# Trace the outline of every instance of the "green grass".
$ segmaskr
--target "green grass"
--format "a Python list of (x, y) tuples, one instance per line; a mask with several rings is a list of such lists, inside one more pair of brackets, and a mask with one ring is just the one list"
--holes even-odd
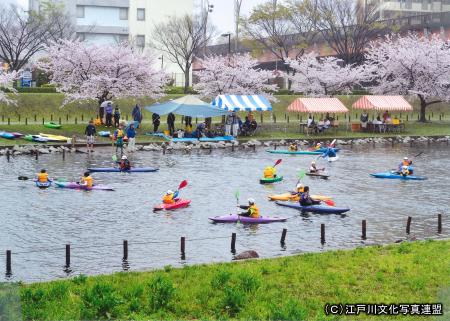
[[(335, 251), (264, 260), (209, 265), (187, 266), (181, 269), (166, 268), (162, 271), (117, 273), (110, 275), (92, 277), (78, 276), (71, 280), (21, 285), (22, 312), (25, 320), (65, 320), (104, 319), (108, 318), (141, 320), (150, 319), (165, 319), (172, 320), (185, 319), (300, 320), (345, 320), (350, 318), (324, 316), (324, 304), (329, 303), (398, 303), (443, 303), (447, 314), (442, 319), (448, 320), (450, 273), (450, 241), (424, 241), (397, 245), (368, 247), (345, 251)], [(371, 317), (361, 315), (352, 319), (358, 320), (382, 320), (381, 316)], [(409, 320), (422, 320), (419, 316), (399, 317)]]

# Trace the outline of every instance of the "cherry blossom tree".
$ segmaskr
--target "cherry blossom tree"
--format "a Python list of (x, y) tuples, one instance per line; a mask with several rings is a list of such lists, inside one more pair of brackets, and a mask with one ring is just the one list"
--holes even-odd
[(161, 97), (167, 78), (163, 71), (157, 70), (155, 58), (135, 51), (126, 44), (114, 45), (105, 45), (99, 46), (78, 41), (62, 40), (52, 44), (47, 48), (48, 56), (37, 63), (39, 68), (51, 74), (51, 83), (56, 85), (58, 90), (66, 95), (63, 105), (75, 100), (96, 99), (100, 103), (115, 98), (148, 96), (154, 98)]
[(353, 65), (347, 65), (343, 66), (343, 60), (333, 57), (329, 57), (319, 58), (316, 53), (312, 52), (305, 55), (295, 60), (291, 59), (288, 62), (295, 73), (288, 76), (292, 83), (292, 88), (294, 91), (301, 92), (306, 95), (319, 96), (327, 96), (339, 93), (348, 93), (363, 80), (361, 76), (361, 67)]
[(204, 69), (195, 74), (198, 78), (198, 83), (194, 85), (194, 89), (200, 93), (204, 97), (212, 98), (220, 94), (261, 94), (265, 96), (269, 99), (273, 100), (273, 96), (269, 93), (277, 90), (277, 85), (269, 83), (269, 80), (273, 79), (277, 76), (271, 71), (263, 70), (257, 68), (259, 62), (248, 54), (236, 55), (227, 56), (211, 56), (199, 61)]
[(15, 103), (15, 100), (8, 96), (8, 94), (3, 90), (1, 89), (6, 89), (10, 92), (14, 93), (18, 92), (12, 87), (12, 82), (17, 79), (17, 72), (13, 71), (14, 72), (0, 72), (0, 102), (7, 103), (5, 104)]
[(424, 37), (412, 33), (404, 37), (396, 36), (386, 36), (383, 40), (371, 43), (366, 56), (366, 73), (371, 79), (372, 85), (367, 87), (371, 92), (377, 94), (417, 95), (420, 101), (420, 121), (425, 123), (426, 119), (425, 111), (428, 106), (437, 103), (450, 100), (450, 51), (449, 44), (436, 35), (429, 37)]

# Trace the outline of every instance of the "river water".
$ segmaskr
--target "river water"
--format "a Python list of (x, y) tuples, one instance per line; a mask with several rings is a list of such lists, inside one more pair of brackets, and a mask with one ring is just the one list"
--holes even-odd
[[(450, 200), (449, 186), (450, 150), (447, 145), (414, 146), (381, 146), (347, 147), (342, 150), (338, 162), (325, 164), (331, 177), (327, 180), (305, 177), (303, 182), (310, 186), (312, 194), (332, 195), (337, 206), (348, 206), (352, 210), (345, 215), (300, 215), (296, 210), (280, 207), (266, 200), (268, 195), (293, 189), (298, 171), (307, 168), (315, 156), (273, 155), (265, 152), (264, 148), (232, 152), (228, 150), (198, 151), (186, 154), (180, 151), (165, 155), (155, 152), (138, 152), (130, 157), (135, 166), (154, 166), (160, 168), (160, 172), (140, 174), (100, 173), (92, 175), (96, 182), (113, 186), (117, 191), (81, 191), (52, 188), (40, 191), (31, 181), (18, 181), (19, 175), (32, 176), (43, 167), (54, 177), (78, 178), (87, 167), (111, 167), (111, 148), (98, 149), (92, 155), (80, 154), (67, 154), (64, 161), (61, 155), (41, 155), (38, 160), (28, 156), (14, 157), (8, 164), (5, 157), (0, 158), (0, 246), (0, 268), (5, 269), (5, 250), (12, 250), (12, 276), (8, 276), (8, 280), (29, 282), (62, 278), (72, 275), (112, 273), (127, 268), (134, 270), (231, 260), (230, 241), (232, 232), (237, 233), (236, 252), (254, 248), (263, 258), (342, 248), (351, 248), (366, 244), (387, 243), (406, 238), (405, 229), (407, 215), (412, 217), (411, 236), (419, 239), (448, 237), (450, 228), (449, 208)], [(207, 217), (228, 214), (236, 211), (235, 190), (240, 190), (242, 204), (250, 197), (255, 198), (262, 214), (290, 217), (288, 222), (248, 226), (240, 224), (212, 224)], [(425, 181), (386, 180), (372, 178), (367, 174), (395, 168), (405, 155), (413, 156), (423, 151), (422, 155), (414, 159), (416, 174), (430, 177)], [(193, 200), (191, 206), (177, 211), (153, 213), (152, 208), (167, 189), (176, 189), (182, 179), (188, 180), (189, 184), (181, 193), (181, 197)], [(257, 183), (263, 168), (274, 163), (277, 158), (283, 158), (278, 170), (285, 180), (272, 186), (264, 186)], [(122, 240), (129, 240), (129, 255), (127, 263), (122, 261)], [(65, 270), (65, 244), (71, 244), (71, 267)], [(437, 235), (437, 213), (443, 213), (443, 234)], [(184, 261), (180, 256), (180, 236), (186, 237), (186, 253)], [(361, 222), (367, 219), (367, 241), (361, 240)], [(323, 222), (326, 227), (326, 242), (323, 246), (320, 241), (320, 226)], [(282, 228), (288, 229), (285, 247), (279, 244)]]

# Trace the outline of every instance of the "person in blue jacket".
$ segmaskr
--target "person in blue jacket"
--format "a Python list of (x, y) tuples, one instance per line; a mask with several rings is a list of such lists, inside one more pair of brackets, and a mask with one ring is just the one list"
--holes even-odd
[(127, 148), (129, 152), (133, 152), (135, 149), (135, 143), (136, 135), (135, 124), (133, 121), (128, 127), (126, 133), (127, 138), (128, 136), (128, 144)]
[(329, 157), (327, 158), (332, 158), (337, 156), (336, 154), (336, 150), (333, 148), (328, 147), (324, 153), (323, 153), (322, 157), (324, 158)]

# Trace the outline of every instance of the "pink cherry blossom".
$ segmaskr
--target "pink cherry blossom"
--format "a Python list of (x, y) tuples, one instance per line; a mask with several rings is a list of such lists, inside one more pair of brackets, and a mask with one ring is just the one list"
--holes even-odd
[[(16, 71), (12, 71), (14, 72), (0, 72), (0, 88), (3, 88), (7, 89), (11, 92), (15, 94), (17, 92), (13, 87), (12, 85), (14, 80), (18, 79), (18, 75)], [(2, 90), (0, 89), (0, 102), (7, 103), (5, 104), (15, 103), (15, 100), (9, 95)]]

